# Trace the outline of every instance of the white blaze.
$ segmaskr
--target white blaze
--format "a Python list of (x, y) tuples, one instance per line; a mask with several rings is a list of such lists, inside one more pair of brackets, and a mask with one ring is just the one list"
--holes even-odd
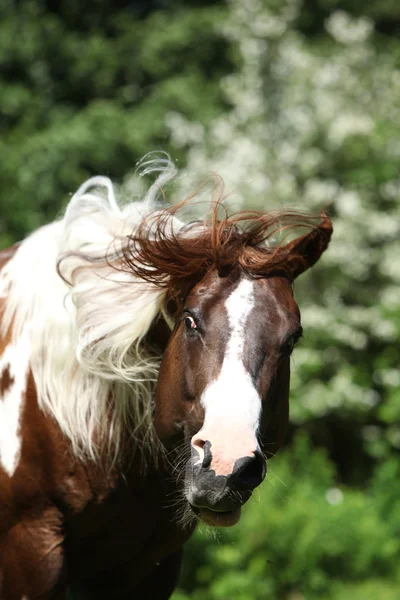
[(195, 436), (212, 442), (213, 466), (220, 465), (219, 472), (231, 472), (235, 461), (239, 458), (250, 454), (258, 448), (256, 434), (258, 427), (261, 408), (261, 399), (243, 362), (243, 354), (246, 324), (247, 319), (254, 305), (254, 282), (244, 278), (227, 299), (225, 304), (229, 320), (230, 334), (221, 370), (217, 379), (210, 383), (203, 393), (201, 402), (205, 410), (205, 419), (201, 431)]
[(21, 449), (20, 422), (26, 391), (27, 377), (29, 370), (30, 341), (28, 335), (24, 332), (15, 344), (8, 345), (0, 359), (0, 379), (8, 369), (10, 380), (10, 386), (6, 389), (3, 397), (0, 396), (0, 464), (11, 478), (12, 477), (18, 465)]

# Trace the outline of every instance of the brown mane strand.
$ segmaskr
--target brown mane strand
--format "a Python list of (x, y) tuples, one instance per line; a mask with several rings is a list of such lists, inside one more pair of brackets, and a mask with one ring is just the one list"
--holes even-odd
[[(214, 200), (211, 205), (209, 215), (202, 221), (195, 221), (179, 229), (173, 221), (187, 200), (175, 206), (155, 211), (146, 217), (133, 234), (127, 237), (122, 246), (122, 269), (127, 269), (143, 280), (168, 290), (168, 297), (181, 298), (209, 271), (216, 268), (222, 276), (237, 267), (253, 278), (263, 277), (278, 272), (291, 279), (291, 266), (285, 244), (287, 236), (295, 229), (301, 228), (313, 231), (315, 235), (330, 238), (325, 215), (312, 216), (293, 210), (271, 212), (267, 214), (255, 211), (241, 211), (229, 215), (225, 206), (218, 200)], [(283, 239), (276, 244), (273, 238), (279, 234)], [(298, 260), (304, 261), (304, 257), (299, 256)]]

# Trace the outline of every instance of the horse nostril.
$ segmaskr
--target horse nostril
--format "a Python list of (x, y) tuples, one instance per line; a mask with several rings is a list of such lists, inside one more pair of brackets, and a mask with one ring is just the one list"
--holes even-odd
[(229, 478), (230, 482), (238, 489), (253, 489), (259, 485), (264, 479), (266, 472), (266, 464), (261, 452), (256, 451), (252, 457), (244, 457), (236, 461), (233, 471)]
[(209, 468), (212, 460), (211, 445), (211, 441), (205, 441), (199, 438), (193, 438), (192, 441), (192, 447), (196, 450), (202, 452), (202, 461), (201, 468), (205, 469)]
[(211, 442), (207, 440), (204, 444), (203, 448), (204, 456), (202, 466), (202, 468), (206, 469), (210, 466), (212, 459), (211, 446)]

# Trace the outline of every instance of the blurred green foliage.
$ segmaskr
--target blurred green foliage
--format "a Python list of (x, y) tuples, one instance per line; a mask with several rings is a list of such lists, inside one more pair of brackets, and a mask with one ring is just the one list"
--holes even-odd
[(296, 296), (301, 307), (305, 336), (294, 354), (292, 373), (291, 428), (285, 453), (271, 461), (267, 481), (246, 508), (239, 526), (214, 536), (200, 530), (188, 545), (180, 587), (173, 600), (353, 600), (398, 599), (400, 447), (400, 140), (400, 4), (395, 0), (279, 0), (197, 0), (189, 3), (182, 0), (98, 0), (84, 5), (78, 1), (4, 0), (0, 6), (0, 154), (0, 244), (5, 247), (56, 215), (71, 194), (89, 175), (100, 173), (122, 182), (144, 153), (165, 148), (183, 169), (179, 185), (188, 187), (204, 173), (217, 170), (224, 178), (235, 208), (247, 206), (264, 210), (293, 205), (315, 211), (327, 206), (334, 221), (334, 239), (319, 265), (296, 284)]
[[(220, 20), (223, 9), (215, 3), (194, 3), (190, 10), (184, 9), (182, 2), (169, 2), (168, 10), (142, 11), (143, 2), (123, 2), (117, 4), (97, 2), (83, 9), (80, 3), (48, 3), (43, 0), (25, 0), (22, 4), (8, 0), (0, 5), (0, 91), (1, 99), (0, 182), (0, 245), (5, 246), (54, 216), (71, 193), (90, 175), (100, 173), (119, 179), (131, 171), (138, 159), (151, 149), (170, 149), (165, 116), (172, 109), (181, 111), (185, 116), (203, 122), (227, 107), (217, 80), (231, 69), (231, 64), (226, 49), (227, 43), (214, 27), (214, 22)], [(174, 151), (176, 159), (183, 153)]]

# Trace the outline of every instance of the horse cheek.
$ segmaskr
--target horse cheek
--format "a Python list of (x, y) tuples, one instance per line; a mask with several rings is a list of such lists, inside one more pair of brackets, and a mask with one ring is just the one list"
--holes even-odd
[(168, 441), (175, 438), (179, 429), (179, 425), (184, 418), (181, 379), (183, 364), (178, 352), (179, 343), (177, 338), (180, 336), (175, 336), (170, 342), (164, 354), (160, 367), (156, 390), (155, 423), (155, 429), (160, 440), (168, 445)]
[(289, 399), (290, 377), (290, 359), (286, 358), (280, 364), (263, 403), (263, 409), (260, 427), (262, 449), (267, 457), (274, 456), (284, 442), (289, 420)]

